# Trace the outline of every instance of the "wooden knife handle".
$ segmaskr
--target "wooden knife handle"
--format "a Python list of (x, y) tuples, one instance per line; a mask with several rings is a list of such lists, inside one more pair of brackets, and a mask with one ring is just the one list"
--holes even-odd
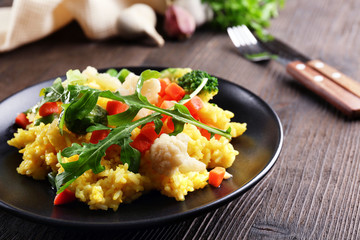
[(354, 94), (359, 97), (360, 97), (360, 82), (358, 82), (342, 73), (334, 68), (328, 65), (320, 60), (312, 60), (308, 62), (307, 61), (307, 65), (311, 66), (312, 68), (321, 73), (336, 83)]
[(339, 110), (345, 114), (351, 117), (358, 116), (360, 112), (360, 98), (351, 93), (328, 78), (304, 63), (299, 61), (295, 61), (288, 64), (286, 68), (288, 73), (300, 82), (306, 87), (327, 101)]

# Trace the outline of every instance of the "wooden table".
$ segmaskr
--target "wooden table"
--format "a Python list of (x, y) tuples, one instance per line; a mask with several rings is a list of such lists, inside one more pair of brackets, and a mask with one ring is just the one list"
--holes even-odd
[[(170, 225), (136, 231), (110, 232), (107, 239), (321, 239), (360, 239), (360, 167), (359, 162), (360, 154), (359, 121), (348, 119), (324, 101), (300, 85), (287, 75), (283, 67), (274, 62), (266, 64), (253, 64), (239, 57), (225, 32), (214, 32), (207, 30), (199, 30), (189, 41), (179, 42), (167, 41), (164, 47), (160, 48), (115, 39), (103, 42), (91, 42), (85, 38), (77, 24), (74, 23), (56, 33), (40, 41), (0, 55), (0, 100), (22, 89), (34, 84), (63, 74), (69, 69), (83, 69), (89, 65), (99, 68), (105, 68), (113, 66), (167, 66), (188, 67), (204, 70), (243, 86), (263, 98), (278, 114), (282, 122), (284, 130), (284, 143), (282, 152), (272, 171), (256, 186), (239, 198), (216, 210), (196, 218)], [(288, 0), (285, 7), (269, 29), (274, 35), (289, 43), (311, 57), (319, 58), (336, 67), (348, 75), (360, 81), (360, 0), (339, 1), (335, 0)], [(42, 225), (18, 218), (0, 210), (0, 239), (105, 239), (102, 233), (88, 233), (80, 231), (71, 231)]]

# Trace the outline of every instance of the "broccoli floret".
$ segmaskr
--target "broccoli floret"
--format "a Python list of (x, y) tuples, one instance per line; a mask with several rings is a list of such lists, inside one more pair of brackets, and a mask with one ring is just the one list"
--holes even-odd
[(194, 70), (190, 72), (177, 79), (177, 83), (187, 92), (190, 93), (194, 91), (201, 83), (203, 78), (207, 78), (208, 80), (206, 84), (200, 93), (202, 94), (205, 93), (209, 93), (213, 95), (215, 95), (218, 91), (218, 80), (217, 78), (210, 75), (206, 72), (199, 70)]

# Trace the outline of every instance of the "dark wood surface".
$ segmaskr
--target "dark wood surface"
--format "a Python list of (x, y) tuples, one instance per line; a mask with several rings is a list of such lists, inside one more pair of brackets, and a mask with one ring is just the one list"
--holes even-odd
[[(271, 172), (256, 186), (239, 198), (216, 210), (201, 216), (171, 225), (132, 231), (110, 232), (105, 236), (103, 232), (91, 232), (66, 230), (30, 222), (0, 210), (0, 239), (23, 239), (141, 239), (360, 239), (360, 140), (359, 136), (360, 124), (359, 120), (350, 120), (321, 99), (300, 85), (287, 75), (284, 68), (275, 62), (264, 64), (249, 63), (238, 55), (225, 32), (214, 32), (204, 29), (197, 31), (189, 41), (177, 42), (167, 41), (164, 47), (158, 48), (145, 45), (139, 42), (125, 42), (119, 39), (100, 42), (92, 42), (86, 39), (77, 24), (73, 23), (56, 33), (40, 41), (0, 55), (0, 101), (22, 89), (34, 84), (63, 74), (69, 69), (83, 69), (89, 65), (99, 68), (105, 68), (115, 66), (163, 66), (186, 67), (204, 70), (243, 86), (261, 97), (278, 113), (284, 127), (284, 145), (281, 155)], [(356, 0), (339, 1), (335, 0), (288, 0), (279, 17), (273, 21), (269, 31), (276, 36), (289, 43), (309, 56), (321, 59), (352, 77), (360, 81), (360, 1)]]

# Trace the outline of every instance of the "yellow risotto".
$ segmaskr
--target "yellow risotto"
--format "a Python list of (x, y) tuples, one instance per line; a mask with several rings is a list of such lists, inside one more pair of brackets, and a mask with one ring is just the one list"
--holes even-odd
[[(65, 193), (80, 201), (87, 203), (90, 209), (99, 209), (106, 210), (110, 208), (116, 211), (121, 203), (129, 203), (149, 191), (156, 190), (179, 201), (183, 201), (188, 193), (203, 188), (209, 184), (209, 173), (214, 167), (230, 168), (238, 154), (231, 144), (231, 139), (245, 133), (246, 123), (231, 122), (233, 113), (209, 102), (217, 92), (217, 79), (204, 72), (187, 68), (166, 69), (161, 72), (148, 70), (138, 75), (125, 69), (117, 70), (111, 69), (106, 73), (99, 73), (94, 67), (88, 67), (83, 71), (69, 70), (65, 81), (57, 79), (52, 86), (40, 91), (43, 98), (40, 103), (28, 110), (22, 120), (18, 116), (16, 122), (20, 127), (8, 144), (17, 148), (23, 156), (23, 160), (17, 169), (18, 173), (39, 180), (49, 179), (57, 193), (54, 205), (66, 203), (70, 197), (64, 197)], [(225, 172), (225, 179), (232, 176)]]

